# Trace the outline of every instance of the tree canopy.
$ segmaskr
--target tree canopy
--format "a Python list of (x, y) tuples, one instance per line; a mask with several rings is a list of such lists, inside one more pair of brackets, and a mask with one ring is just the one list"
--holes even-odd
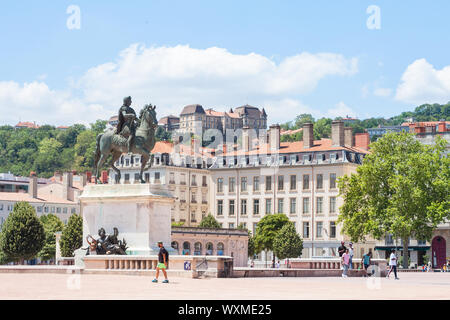
[[(254, 241), (256, 252), (260, 252), (264, 250), (269, 251), (273, 251), (273, 246), (274, 240), (277, 234), (282, 228), (285, 224), (289, 223), (288, 217), (284, 214), (275, 214), (265, 215), (257, 224), (256, 235), (255, 233)], [(272, 263), (275, 264), (275, 257), (274, 255)]]
[(207, 228), (220, 229), (221, 227), (220, 223), (215, 219), (213, 215), (209, 214), (203, 218), (199, 225), (200, 228)]
[(13, 210), (9, 215), (4, 224), (0, 236), (0, 249), (8, 258), (8, 260), (16, 261), (20, 260), (33, 259), (42, 248), (45, 241), (45, 234), (43, 225), (39, 220), (35, 212), (35, 210), (28, 202), (17, 202), (14, 206)]
[(77, 214), (72, 214), (70, 217), (68, 222), (64, 229), (63, 229), (60, 241), (61, 257), (74, 257), (74, 251), (82, 246), (82, 218)]
[(56, 239), (55, 232), (61, 232), (64, 228), (64, 224), (56, 215), (52, 214), (42, 215), (39, 219), (43, 225), (45, 234), (45, 243), (38, 255), (42, 260), (50, 260), (55, 258), (56, 250)]
[(281, 259), (292, 258), (296, 258), (300, 257), (303, 249), (303, 242), (300, 236), (297, 232), (295, 228), (294, 223), (288, 221), (277, 233), (274, 239), (273, 244), (273, 249), (274, 253), (277, 257)]
[[(344, 204), (340, 209), (341, 214), (337, 220), (343, 223), (343, 232), (351, 237), (353, 241), (364, 240), (367, 235), (379, 240), (387, 234), (391, 234), (396, 238), (402, 239), (404, 252), (407, 252), (409, 237), (422, 240), (430, 239), (433, 231), (437, 225), (450, 217), (450, 164), (449, 155), (445, 153), (446, 141), (438, 137), (436, 144), (432, 146), (425, 145), (416, 140), (413, 134), (403, 133), (388, 133), (371, 144), (371, 153), (365, 157), (362, 165), (357, 168), (357, 173), (350, 176), (342, 176), (338, 182), (340, 193), (344, 200)], [(406, 258), (404, 268), (408, 262)]]

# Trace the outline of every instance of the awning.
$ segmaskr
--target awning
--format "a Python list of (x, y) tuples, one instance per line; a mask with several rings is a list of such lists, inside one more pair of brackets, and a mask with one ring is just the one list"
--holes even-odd
[[(389, 251), (395, 250), (399, 251), (403, 251), (403, 246), (376, 246), (374, 249), (376, 250)], [(426, 251), (431, 249), (431, 247), (429, 246), (409, 246), (408, 249), (408, 251)]]

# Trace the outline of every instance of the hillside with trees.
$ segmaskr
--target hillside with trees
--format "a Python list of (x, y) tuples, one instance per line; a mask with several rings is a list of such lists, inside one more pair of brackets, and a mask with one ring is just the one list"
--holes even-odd
[[(36, 129), (26, 128), (16, 129), (12, 126), (0, 126), (0, 172), (9, 172), (21, 176), (28, 176), (31, 171), (35, 171), (39, 177), (51, 177), (55, 171), (74, 170), (81, 172), (92, 170), (97, 135), (106, 129), (106, 121), (98, 120), (87, 127), (80, 124), (75, 124), (66, 129), (61, 129), (48, 125), (44, 125)], [(426, 104), (419, 106), (412, 112), (404, 112), (397, 116), (388, 119), (380, 118), (372, 118), (356, 121), (345, 124), (353, 127), (355, 133), (363, 132), (368, 128), (393, 125), (398, 125), (410, 118), (416, 121), (437, 121), (442, 119), (450, 121), (450, 102), (444, 105), (434, 104)], [(331, 122), (335, 119), (327, 118), (315, 119), (309, 114), (301, 114), (292, 121), (281, 125), (283, 130), (293, 130), (301, 128), (305, 122), (314, 122), (314, 139), (331, 137)], [(291, 135), (283, 135), (280, 141), (298, 141), (302, 139), (302, 131)], [(170, 134), (159, 127), (156, 134), (156, 140), (171, 140)]]

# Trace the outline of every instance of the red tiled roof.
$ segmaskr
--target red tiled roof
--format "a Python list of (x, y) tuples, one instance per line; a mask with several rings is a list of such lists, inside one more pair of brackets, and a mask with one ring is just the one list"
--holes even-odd
[(25, 201), (31, 203), (43, 203), (50, 202), (48, 203), (69, 204), (76, 204), (76, 202), (61, 198), (50, 195), (38, 195), (38, 198), (33, 198), (30, 194), (26, 193), (3, 192), (0, 192), (0, 200), (5, 201), (15, 201), (13, 202)]
[(39, 125), (34, 124), (36, 123), (28, 122), (20, 122), (18, 123), (17, 123), (15, 127), (26, 128), (39, 128)]

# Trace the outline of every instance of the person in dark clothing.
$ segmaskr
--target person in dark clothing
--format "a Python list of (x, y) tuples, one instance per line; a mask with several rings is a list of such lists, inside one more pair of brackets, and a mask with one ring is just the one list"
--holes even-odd
[(156, 270), (156, 275), (155, 280), (151, 281), (155, 283), (158, 282), (159, 273), (160, 269), (163, 272), (165, 279), (162, 283), (169, 283), (168, 278), (166, 270), (168, 267), (169, 255), (167, 251), (164, 247), (162, 241), (160, 241), (159, 243), (158, 241), (158, 246), (160, 249), (158, 256), (158, 262)]
[(343, 241), (341, 241), (341, 245), (338, 249), (339, 257), (343, 257), (342, 256), (346, 251), (347, 248), (345, 246), (345, 242)]

